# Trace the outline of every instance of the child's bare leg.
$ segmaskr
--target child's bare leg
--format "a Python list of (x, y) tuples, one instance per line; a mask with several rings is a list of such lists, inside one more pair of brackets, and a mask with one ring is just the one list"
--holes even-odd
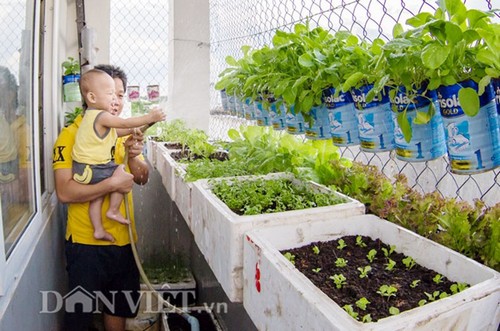
[(116, 241), (112, 235), (105, 231), (102, 225), (101, 212), (103, 198), (99, 198), (89, 202), (89, 214), (94, 230), (94, 238), (100, 240), (105, 240), (113, 242)]
[(106, 216), (111, 219), (123, 224), (130, 224), (130, 221), (128, 219), (124, 218), (120, 212), (119, 208), (123, 199), (123, 194), (122, 194), (118, 192), (114, 192), (110, 194), (110, 202), (108, 211), (106, 212)]

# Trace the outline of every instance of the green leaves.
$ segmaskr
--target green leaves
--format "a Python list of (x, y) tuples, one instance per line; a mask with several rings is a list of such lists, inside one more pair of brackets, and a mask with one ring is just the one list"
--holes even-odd
[(480, 102), (479, 99), (478, 94), (473, 88), (467, 87), (462, 87), (458, 92), (458, 98), (461, 106), (465, 114), (471, 117), (476, 116), (479, 111)]
[(425, 66), (430, 69), (436, 69), (440, 67), (445, 62), (448, 57), (450, 53), (450, 48), (442, 45), (436, 42), (430, 43), (423, 48), (422, 53), (422, 61)]

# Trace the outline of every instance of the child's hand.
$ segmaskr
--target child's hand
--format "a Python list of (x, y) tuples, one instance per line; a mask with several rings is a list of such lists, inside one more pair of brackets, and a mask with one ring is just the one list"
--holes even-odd
[(148, 114), (151, 116), (152, 122), (156, 122), (163, 121), (166, 119), (166, 115), (162, 110), (161, 108), (157, 107), (156, 107), (151, 110), (150, 110)]

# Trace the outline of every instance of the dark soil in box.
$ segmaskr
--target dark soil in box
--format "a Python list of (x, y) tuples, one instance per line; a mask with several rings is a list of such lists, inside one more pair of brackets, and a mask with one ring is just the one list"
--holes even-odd
[[(455, 283), (442, 276), (441, 282), (435, 282), (435, 278), (438, 273), (415, 263), (413, 267), (408, 269), (403, 262), (406, 256), (397, 252), (397, 247), (393, 247), (394, 251), (388, 257), (396, 263), (391, 271), (387, 270), (388, 259), (384, 254), (383, 248), (390, 252), (390, 247), (379, 240), (373, 240), (369, 237), (359, 236), (367, 247), (361, 247), (355, 243), (358, 236), (346, 236), (342, 238), (345, 243), (344, 249), (339, 249), (339, 240), (313, 243), (306, 246), (280, 252), (287, 256), (286, 251), (294, 255), (294, 265), (320, 289), (340, 306), (351, 305), (354, 314), (358, 313), (357, 320), (362, 321), (364, 316), (369, 314), (372, 321), (376, 321), (382, 318), (390, 316), (389, 309), (394, 306), (401, 312), (418, 307), (420, 301), (425, 299), (427, 304), (433, 300), (429, 296), (434, 296), (436, 301), (442, 293), (453, 294), (451, 288)], [(392, 296), (383, 296), (377, 293), (383, 285), (391, 286), (398, 291)], [(345, 278), (345, 284), (339, 288), (331, 277), (342, 274)], [(357, 301), (364, 297), (371, 303), (366, 305), (366, 310), (363, 310), (356, 305)], [(368, 252), (373, 249), (377, 251), (375, 258), (372, 263), (367, 259)], [(363, 268), (370, 265), (371, 271), (367, 272), (367, 277), (361, 278), (361, 271), (357, 268)], [(347, 265), (343, 267), (336, 266), (336, 262), (339, 257), (347, 260)], [(418, 285), (412, 288), (412, 282), (419, 280)]]
[[(175, 151), (170, 154), (172, 158), (176, 161), (183, 161), (190, 162), (201, 158), (203, 157), (192, 153), (189, 149), (185, 149), (183, 150)], [(214, 160), (225, 161), (229, 159), (228, 154), (228, 153), (223, 151), (220, 151), (213, 153), (208, 157), (210, 160)]]

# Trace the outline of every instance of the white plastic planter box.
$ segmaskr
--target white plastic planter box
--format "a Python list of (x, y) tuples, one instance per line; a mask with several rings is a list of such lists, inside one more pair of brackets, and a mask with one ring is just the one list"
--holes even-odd
[[(248, 232), (244, 242), (244, 307), (258, 330), (343, 330), (347, 331), (366, 330), (424, 330), (428, 331), (445, 330), (496, 331), (500, 320), (500, 282), (499, 273), (458, 253), (396, 225), (372, 215), (350, 217), (332, 217), (328, 220), (319, 222), (304, 222), (300, 224), (276, 226)], [(453, 281), (470, 283), (471, 287), (457, 294), (396, 315), (366, 324), (356, 321), (291, 264), (279, 251), (307, 245), (313, 242), (334, 240), (345, 235), (365, 235), (396, 247), (396, 251), (413, 257), (417, 263), (441, 274)]]
[[(249, 230), (266, 227), (278, 224), (288, 224), (295, 226), (304, 223), (312, 223), (322, 219), (334, 217), (343, 218), (354, 215), (364, 214), (365, 206), (361, 203), (339, 193), (338, 194), (346, 198), (348, 202), (336, 205), (275, 213), (246, 216), (240, 216), (232, 211), (218, 198), (211, 191), (209, 181), (226, 180), (230, 178), (217, 178), (219, 179), (199, 180), (193, 183), (191, 199), (192, 203), (192, 216), (191, 227), (195, 241), (229, 299), (234, 302), (243, 302), (243, 281), (242, 277), (243, 259), (243, 235)], [(323, 191), (331, 191), (326, 187), (310, 182), (311, 188)], [(268, 178), (283, 177), (283, 173), (264, 176)], [(236, 177), (242, 179), (259, 178), (249, 176)]]

